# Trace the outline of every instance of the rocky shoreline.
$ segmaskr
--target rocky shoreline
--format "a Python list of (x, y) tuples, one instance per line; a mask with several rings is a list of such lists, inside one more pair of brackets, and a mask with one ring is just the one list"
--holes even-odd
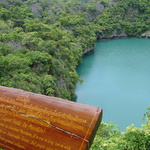
[(143, 38), (150, 38), (150, 31), (148, 32), (146, 32), (141, 35)]
[(92, 48), (88, 48), (83, 54), (83, 57), (90, 54), (94, 52), (94, 47), (90, 47)]
[[(117, 30), (114, 30), (111, 35), (107, 36), (103, 35), (105, 34), (100, 35), (97, 39), (97, 41), (104, 41), (113, 39), (117, 39), (132, 38), (150, 38), (150, 31), (146, 32), (142, 34), (141, 35), (140, 37), (130, 36), (129, 36), (124, 32), (126, 31), (122, 31), (122, 33), (121, 34), (117, 34)], [(90, 54), (94, 52), (94, 47), (90, 47), (92, 48), (88, 48), (83, 54), (83, 57)]]

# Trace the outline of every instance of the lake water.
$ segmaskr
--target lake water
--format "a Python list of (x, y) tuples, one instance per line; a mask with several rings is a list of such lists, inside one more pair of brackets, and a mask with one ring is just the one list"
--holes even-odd
[(143, 115), (150, 104), (150, 39), (128, 38), (130, 39), (122, 39), (103, 41), (97, 42), (96, 45), (95, 52), (85, 57), (80, 65), (78, 66), (77, 71), (79, 75), (84, 81), (81, 83), (77, 83), (77, 87), (75, 91), (77, 96), (77, 102), (90, 105), (97, 106), (103, 108), (103, 121), (107, 123), (113, 123), (118, 125), (123, 132), (127, 126), (133, 124), (137, 127), (141, 127), (141, 124), (145, 123), (142, 121)]

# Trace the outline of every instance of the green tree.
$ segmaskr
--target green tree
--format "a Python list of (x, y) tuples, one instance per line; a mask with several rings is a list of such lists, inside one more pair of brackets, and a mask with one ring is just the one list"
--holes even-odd
[(91, 148), (93, 150), (113, 150), (111, 149), (120, 150), (126, 150), (124, 149), (131, 150), (135, 149), (140, 150), (148, 150), (150, 146), (150, 134), (149, 136), (150, 130), (150, 107), (148, 107), (148, 112), (143, 116), (145, 116), (147, 120), (145, 124), (141, 126), (144, 128), (140, 128), (134, 127), (134, 125), (127, 127), (125, 132), (120, 132), (115, 126), (110, 124), (106, 124), (102, 123), (98, 131), (93, 144)]

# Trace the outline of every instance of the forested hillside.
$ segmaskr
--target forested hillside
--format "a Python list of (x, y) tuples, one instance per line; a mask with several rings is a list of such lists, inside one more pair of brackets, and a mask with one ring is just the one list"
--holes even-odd
[(83, 1), (75, 0), (0, 0), (0, 76), (0, 85), (22, 89), (33, 92), (38, 93), (60, 97), (67, 99), (71, 99), (75, 96), (74, 93), (75, 84), (77, 81), (81, 81), (75, 70), (78, 64), (82, 59), (83, 53), (93, 48), (97, 39), (118, 36), (139, 36), (150, 29), (150, 1), (148, 0), (106, 0), (81, 0)]

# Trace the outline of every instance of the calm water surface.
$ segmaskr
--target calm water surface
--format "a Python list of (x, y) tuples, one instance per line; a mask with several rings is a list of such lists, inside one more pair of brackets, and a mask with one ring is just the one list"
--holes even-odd
[(131, 39), (124, 39), (112, 40), (97, 42), (95, 52), (85, 57), (82, 63), (78, 66), (77, 71), (80, 76), (84, 81), (81, 83), (77, 83), (77, 87), (75, 91), (77, 96), (77, 102), (91, 105), (96, 106), (103, 108), (103, 121), (107, 123), (111, 122), (112, 123), (119, 125), (122, 131), (129, 125), (133, 124), (137, 127), (141, 127), (141, 124), (145, 124), (142, 120), (143, 115), (146, 111), (146, 109), (150, 103), (150, 39), (143, 39), (133, 38)]

